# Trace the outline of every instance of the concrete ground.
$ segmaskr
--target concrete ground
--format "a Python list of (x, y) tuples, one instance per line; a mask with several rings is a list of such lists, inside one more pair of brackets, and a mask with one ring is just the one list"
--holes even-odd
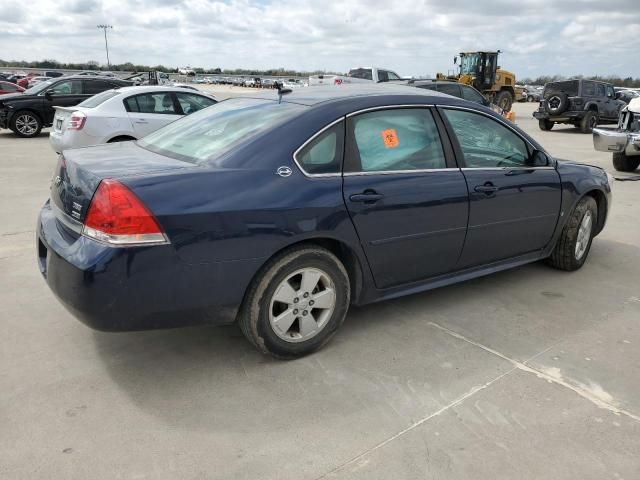
[[(258, 354), (234, 327), (110, 334), (91, 331), (68, 314), (48, 290), (36, 266), (34, 228), (39, 207), (46, 199), (55, 161), (45, 132), (37, 139), (19, 139), (5, 130), (0, 132), (0, 403), (0, 479), (386, 479), (598, 479), (640, 479), (640, 182), (617, 181), (614, 186), (614, 202), (608, 225), (593, 245), (587, 264), (577, 273), (565, 273), (536, 264), (438, 290), (350, 311), (342, 330), (324, 350), (298, 361), (276, 361)], [(611, 168), (610, 155), (594, 152), (590, 137), (565, 126), (543, 133), (530, 117), (533, 104), (516, 105), (517, 122), (557, 156)]]

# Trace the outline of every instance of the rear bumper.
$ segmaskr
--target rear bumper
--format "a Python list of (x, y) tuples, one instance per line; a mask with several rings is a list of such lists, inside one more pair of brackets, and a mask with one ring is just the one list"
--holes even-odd
[(633, 156), (640, 155), (640, 133), (634, 133), (622, 131), (615, 129), (597, 128), (593, 130), (593, 136), (594, 148), (598, 151), (613, 153), (624, 153), (629, 156)]
[(67, 130), (63, 131), (58, 131), (53, 128), (49, 135), (49, 141), (52, 148), (56, 153), (61, 153), (65, 150), (74, 148), (78, 148), (103, 143), (100, 138), (89, 135), (84, 131), (71, 131)]
[(37, 226), (37, 251), (39, 268), (49, 287), (65, 307), (77, 318), (90, 327), (102, 331), (128, 331), (178, 327), (201, 324), (228, 324), (234, 321), (248, 283), (261, 263), (257, 260), (194, 265), (181, 261), (172, 245), (148, 247), (118, 248), (105, 245), (67, 230), (56, 218), (48, 202), (42, 207)]
[(547, 120), (555, 122), (564, 122), (580, 120), (584, 117), (585, 111), (571, 111), (563, 112), (561, 115), (553, 116), (549, 114), (545, 111), (538, 110), (533, 112), (533, 117), (539, 120)]

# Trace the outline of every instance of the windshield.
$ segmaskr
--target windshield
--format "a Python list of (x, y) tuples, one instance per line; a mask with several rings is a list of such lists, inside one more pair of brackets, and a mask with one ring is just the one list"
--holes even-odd
[(53, 80), (49, 80), (47, 81), (43, 81), (38, 83), (32, 87), (24, 91), (24, 94), (31, 94), (35, 95), (47, 89), (53, 82)]
[(465, 55), (461, 57), (461, 74), (473, 74), (478, 71), (480, 55)]
[(78, 106), (90, 108), (96, 107), (100, 105), (106, 101), (120, 94), (121, 92), (117, 90), (108, 90), (91, 97), (78, 104)]
[(305, 107), (301, 105), (288, 103), (278, 103), (274, 101), (254, 99), (230, 99), (209, 107), (170, 124), (140, 140), (137, 144), (146, 149), (170, 157), (196, 164), (204, 164), (225, 154), (241, 143), (247, 141), (265, 131), (299, 114)]

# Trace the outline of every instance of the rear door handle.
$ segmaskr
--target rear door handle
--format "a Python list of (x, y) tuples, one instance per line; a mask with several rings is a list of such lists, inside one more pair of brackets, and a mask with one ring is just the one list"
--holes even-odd
[(134, 122), (140, 124), (146, 124), (149, 122), (146, 120), (142, 119), (138, 119)]
[(491, 183), (489, 182), (488, 182), (483, 185), (479, 185), (474, 187), (474, 191), (480, 193), (484, 193), (488, 195), (497, 192), (499, 188)]
[(364, 192), (360, 194), (353, 194), (348, 198), (353, 202), (374, 203), (382, 199), (385, 196), (374, 191), (369, 190)]

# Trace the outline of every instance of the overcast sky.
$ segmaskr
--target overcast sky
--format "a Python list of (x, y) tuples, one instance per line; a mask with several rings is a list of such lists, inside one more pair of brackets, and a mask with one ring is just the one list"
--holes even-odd
[(237, 1), (187, 0), (31, 0), (27, 2), (0, 0), (0, 58), (26, 60), (55, 59), (62, 62), (95, 60), (106, 64), (103, 35), (95, 26), (103, 22), (115, 26), (108, 32), (111, 62), (155, 65), (261, 69), (281, 67), (303, 70), (323, 69), (343, 72), (354, 66), (376, 65), (388, 67), (403, 75), (430, 75), (453, 68), (452, 59), (459, 50), (502, 49), (500, 64), (522, 78), (546, 74), (613, 74), (640, 77), (640, 0), (382, 0), (241, 0)]

